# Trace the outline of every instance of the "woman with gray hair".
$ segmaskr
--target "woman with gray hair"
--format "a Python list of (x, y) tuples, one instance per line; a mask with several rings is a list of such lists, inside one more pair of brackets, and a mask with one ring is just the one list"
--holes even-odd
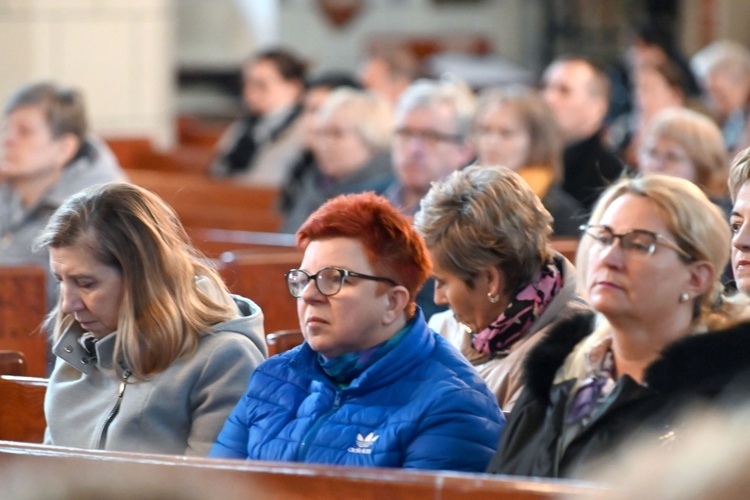
[(315, 116), (312, 129), (313, 137), (311, 147), (318, 169), (309, 171), (300, 182), (299, 195), (292, 202), (290, 210), (282, 227), (281, 232), (294, 233), (310, 215), (328, 200), (338, 195), (372, 191), (380, 195), (393, 180), (393, 172), (389, 156), (389, 151), (393, 125), (390, 106), (384, 98), (368, 91), (345, 88), (333, 90)]
[(520, 373), (525, 356), (554, 320), (587, 307), (577, 295), (573, 266), (562, 256), (550, 249), (548, 240), (551, 230), (551, 217), (538, 198), (519, 175), (503, 167), (481, 167), (473, 166), (453, 174), (444, 180), (433, 184), (414, 219), (415, 226), (425, 239), (433, 261), (433, 275), (436, 281), (434, 299), (436, 304), (451, 306), (450, 310), (433, 316), (428, 325), (445, 337), (467, 357), (494, 392), (502, 409), (510, 412), (521, 390)]

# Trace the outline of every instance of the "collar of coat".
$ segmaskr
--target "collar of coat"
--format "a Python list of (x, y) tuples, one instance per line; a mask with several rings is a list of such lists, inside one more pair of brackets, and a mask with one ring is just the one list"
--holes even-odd
[[(728, 329), (686, 337), (670, 344), (662, 351), (660, 358), (647, 367), (644, 379), (645, 385), (661, 394), (680, 393), (715, 396), (740, 374), (750, 370), (750, 323), (741, 323)], [(552, 328), (546, 337), (539, 342), (526, 358), (524, 372), (526, 386), (538, 399), (548, 401), (553, 382), (557, 372), (577, 344), (593, 331), (595, 315), (588, 313), (567, 318)]]

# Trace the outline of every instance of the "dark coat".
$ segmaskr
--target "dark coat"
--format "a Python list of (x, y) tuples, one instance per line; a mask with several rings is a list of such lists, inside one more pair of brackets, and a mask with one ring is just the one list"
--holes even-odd
[(681, 410), (691, 403), (715, 402), (730, 386), (735, 397), (741, 394), (734, 381), (750, 371), (750, 323), (743, 323), (726, 330), (687, 337), (668, 345), (660, 357), (647, 368), (642, 386), (626, 375), (622, 376), (607, 401), (596, 410), (587, 424), (571, 439), (563, 443), (568, 402), (577, 380), (572, 379), (553, 384), (557, 372), (577, 344), (593, 331), (593, 314), (577, 316), (561, 323), (528, 355), (525, 368), (526, 387), (512, 411), (497, 453), (490, 464), (487, 472), (507, 474), (552, 477), (575, 477), (586, 464), (602, 455), (611, 453), (616, 446), (641, 431), (656, 431), (660, 439), (678, 439), (681, 431), (675, 426)]
[(586, 211), (590, 210), (603, 190), (619, 178), (624, 169), (623, 163), (610, 148), (603, 143), (598, 133), (584, 140), (566, 147), (563, 154), (563, 162), (564, 174), (563, 189), (579, 201)]

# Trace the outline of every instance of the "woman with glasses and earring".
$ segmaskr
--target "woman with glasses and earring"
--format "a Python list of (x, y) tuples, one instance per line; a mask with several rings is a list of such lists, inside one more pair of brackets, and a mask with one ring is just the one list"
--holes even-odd
[(434, 300), (436, 304), (450, 306), (449, 311), (434, 314), (428, 325), (449, 340), (474, 366), (493, 392), (504, 411), (511, 411), (522, 389), (520, 377), (523, 361), (532, 347), (557, 319), (587, 307), (576, 293), (575, 270), (570, 262), (549, 247), (548, 237), (551, 232), (551, 216), (520, 175), (504, 167), (483, 167), (473, 166), (452, 174), (444, 180), (436, 182), (421, 203), (421, 210), (414, 216), (415, 227), (424, 237), (433, 262), (433, 276), (436, 282)]
[(748, 324), (736, 325), (748, 317), (746, 306), (724, 299), (718, 277), (729, 256), (729, 228), (722, 214), (695, 185), (682, 179), (657, 175), (641, 178), (621, 180), (606, 190), (595, 207), (579, 246), (577, 261), (583, 292), (596, 314), (579, 315), (559, 323), (528, 355), (524, 376), (525, 388), (509, 418), (508, 427), (488, 471), (496, 473), (554, 477), (574, 477), (593, 461), (613, 453), (617, 445), (645, 430), (666, 444), (679, 437), (679, 413), (693, 403), (714, 404), (732, 380), (750, 367)]
[(300, 267), (285, 274), (291, 296), (296, 298), (301, 329), (306, 341), (301, 346), (269, 359), (253, 373), (247, 391), (227, 421), (209, 456), (215, 457), (333, 464), (340, 465), (483, 471), (496, 448), (505, 421), (491, 392), (470, 365), (450, 344), (428, 328), (414, 297), (430, 272), (430, 260), (423, 241), (403, 215), (384, 198), (368, 193), (335, 197), (312, 214), (297, 233), (297, 243), (305, 253)]

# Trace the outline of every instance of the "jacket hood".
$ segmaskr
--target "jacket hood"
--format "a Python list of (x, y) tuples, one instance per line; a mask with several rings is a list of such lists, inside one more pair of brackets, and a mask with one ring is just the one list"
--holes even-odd
[(236, 295), (231, 296), (238, 309), (239, 313), (239, 317), (214, 325), (211, 329), (212, 333), (219, 334), (225, 332), (231, 332), (240, 334), (250, 339), (265, 357), (268, 358), (268, 350), (265, 337), (263, 322), (263, 314), (259, 306), (249, 299)]

